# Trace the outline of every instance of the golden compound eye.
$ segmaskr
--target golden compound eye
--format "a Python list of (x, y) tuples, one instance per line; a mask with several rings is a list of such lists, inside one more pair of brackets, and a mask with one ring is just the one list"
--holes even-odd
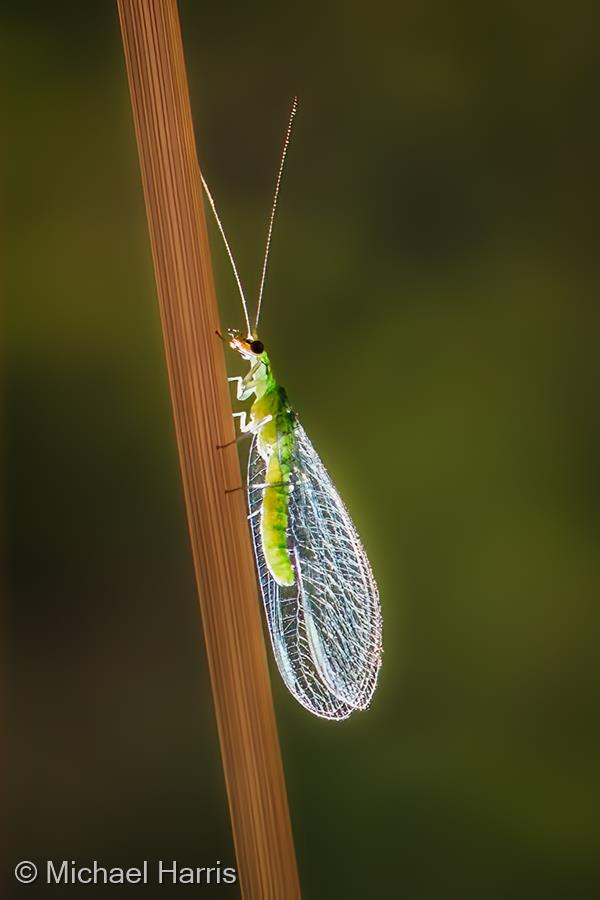
[(250, 344), (250, 348), (254, 354), (261, 354), (264, 350), (264, 346), (262, 342), (258, 340), (253, 340)]

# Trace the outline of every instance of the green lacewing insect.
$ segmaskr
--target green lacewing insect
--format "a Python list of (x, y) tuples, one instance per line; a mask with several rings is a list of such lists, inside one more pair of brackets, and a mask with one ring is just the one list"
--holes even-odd
[(233, 256), (212, 197), (204, 178), (202, 183), (226, 249), (241, 299), (248, 335), (230, 329), (226, 341), (250, 365), (246, 376), (228, 379), (237, 384), (237, 400), (254, 399), (249, 412), (237, 412), (241, 435), (252, 436), (247, 475), (249, 516), (258, 576), (274, 655), (283, 680), (294, 697), (311, 712), (326, 719), (340, 720), (368, 706), (376, 686), (382, 651), (382, 624), (378, 589), (364, 549), (349, 514), (274, 373), (271, 361), (257, 332), (278, 195), (297, 105), (295, 97), (285, 137), (271, 210), (255, 322), (252, 328), (248, 306)]

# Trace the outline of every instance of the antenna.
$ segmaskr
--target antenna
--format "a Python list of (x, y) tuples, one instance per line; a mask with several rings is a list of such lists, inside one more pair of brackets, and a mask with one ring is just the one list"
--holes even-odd
[(247, 304), (241, 282), (234, 259), (233, 255), (228, 242), (212, 196), (205, 180), (201, 172), (200, 175), (202, 185), (212, 210), (221, 235), (231, 264), (241, 299), (248, 331), (248, 337), (252, 337), (252, 332)]
[(257, 310), (254, 331), (256, 332), (260, 315), (270, 247), (273, 227), (281, 181), (292, 129), (294, 118), (297, 110), (298, 102), (298, 98), (294, 97), (285, 137), (282, 155), (276, 183), (271, 213), (269, 222), (264, 260), (258, 298)]

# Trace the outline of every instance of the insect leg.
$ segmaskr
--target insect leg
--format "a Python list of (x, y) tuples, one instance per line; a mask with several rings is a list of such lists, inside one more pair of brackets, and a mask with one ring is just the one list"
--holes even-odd
[(231, 441), (227, 442), (223, 444), (216, 445), (216, 449), (224, 449), (235, 444), (239, 443), (248, 438), (253, 436), (253, 432), (249, 430), (245, 430), (239, 435)]
[(252, 426), (252, 422), (247, 422), (247, 415), (246, 411), (239, 412), (233, 413), (233, 418), (239, 418), (239, 428), (241, 433), (244, 434), (251, 431)]
[(228, 382), (236, 382), (236, 398), (242, 401), (248, 399), (252, 394), (254, 385), (253, 382), (248, 382), (240, 376), (233, 377), (229, 377)]
[(254, 421), (251, 419), (247, 423), (247, 416), (245, 411), (233, 413), (233, 417), (239, 417), (240, 421), (240, 431), (243, 433), (257, 434), (268, 422), (272, 421), (273, 415), (268, 415), (258, 421)]
[(252, 426), (246, 422), (247, 416), (246, 411), (233, 413), (234, 418), (239, 417), (240, 421), (240, 430), (241, 434), (232, 441), (222, 444), (216, 445), (216, 449), (223, 449), (233, 445), (246, 438), (252, 435)]
[(233, 413), (233, 417), (239, 417), (240, 421), (240, 435), (232, 441), (222, 444), (216, 445), (216, 449), (223, 449), (241, 441), (248, 437), (252, 436), (260, 431), (262, 427), (272, 420), (272, 415), (267, 416), (257, 422), (251, 420), (247, 423), (247, 415), (246, 411)]
[(252, 431), (256, 434), (260, 432), (265, 425), (272, 421), (273, 417), (270, 413), (252, 427)]

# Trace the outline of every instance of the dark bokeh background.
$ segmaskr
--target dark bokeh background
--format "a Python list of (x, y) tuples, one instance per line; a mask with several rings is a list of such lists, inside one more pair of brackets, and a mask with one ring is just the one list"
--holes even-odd
[[(262, 332), (280, 376), (358, 523), (380, 584), (385, 622), (385, 662), (373, 708), (338, 727), (313, 718), (291, 700), (274, 672), (274, 687), (303, 887), (306, 898), (567, 898), (600, 892), (598, 457), (600, 434), (597, 408), (600, 40), (593, 3), (441, 3), (209, 6), (182, 0), (181, 11), (201, 161), (221, 210), (250, 294), (258, 281), (270, 197), (291, 95), (302, 99), (275, 235)], [(0, 42), (6, 73), (4, 229), (7, 311), (5, 340), (8, 588), (5, 612), (10, 807), (7, 894), (42, 895), (43, 887), (16, 888), (9, 873), (18, 859), (98, 859), (117, 866), (160, 857), (198, 866), (233, 861), (233, 854), (184, 518), (146, 226), (117, 18), (112, 2), (4, 3)], [(242, 322), (222, 247), (215, 241), (215, 266), (225, 326)]]

